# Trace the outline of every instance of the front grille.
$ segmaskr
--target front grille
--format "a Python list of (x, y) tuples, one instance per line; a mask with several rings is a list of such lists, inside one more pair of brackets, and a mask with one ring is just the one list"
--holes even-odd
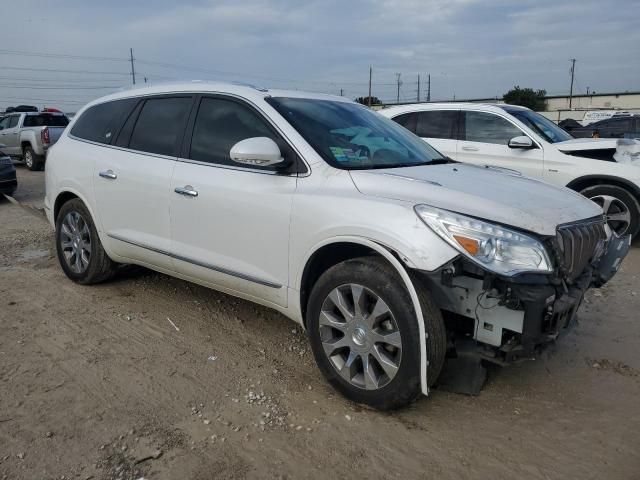
[(603, 218), (599, 217), (581, 223), (565, 225), (558, 227), (556, 236), (557, 252), (557, 258), (561, 272), (570, 283), (582, 274), (586, 268), (595, 258), (601, 254), (606, 236)]

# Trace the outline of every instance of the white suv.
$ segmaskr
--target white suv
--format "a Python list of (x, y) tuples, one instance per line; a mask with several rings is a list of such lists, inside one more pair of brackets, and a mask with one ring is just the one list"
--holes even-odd
[(635, 236), (640, 232), (640, 167), (617, 163), (613, 158), (616, 148), (616, 139), (574, 139), (571, 135), (543, 116), (524, 107), (501, 104), (497, 105), (468, 103), (430, 103), (398, 106), (380, 110), (381, 114), (396, 121), (427, 141), (439, 151), (457, 161), (479, 165), (490, 165), (512, 169), (534, 178), (538, 178), (556, 185), (569, 187), (598, 203), (604, 210), (609, 226), (618, 235), (631, 234)]
[(55, 227), (58, 257), (65, 274), (77, 283), (90, 284), (110, 279), (119, 263), (138, 264), (274, 308), (306, 328), (317, 363), (328, 380), (347, 397), (385, 410), (408, 404), (437, 380), (446, 355), (462, 341), (476, 340), (476, 356), (502, 363), (529, 357), (569, 324), (586, 289), (612, 277), (628, 247), (628, 238), (608, 237), (600, 208), (573, 192), (526, 178), (451, 162), (417, 137), (391, 121), (345, 98), (222, 84), (186, 83), (127, 91), (102, 98), (83, 108), (49, 153), (46, 169), (46, 214)]

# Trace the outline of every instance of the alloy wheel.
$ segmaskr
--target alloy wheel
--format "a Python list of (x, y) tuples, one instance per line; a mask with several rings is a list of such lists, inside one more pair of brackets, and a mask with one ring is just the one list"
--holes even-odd
[(331, 364), (344, 380), (357, 387), (368, 390), (377, 390), (388, 384), (396, 375), (399, 370), (402, 354), (402, 344), (400, 332), (392, 312), (384, 300), (368, 288), (358, 284), (346, 284), (333, 289), (323, 302), (319, 320), (320, 337), (324, 351)]
[(631, 214), (627, 205), (619, 199), (615, 197), (607, 195), (599, 195), (589, 198), (602, 208), (605, 216), (605, 220), (614, 234), (621, 236), (625, 234), (629, 228), (631, 221)]
[(84, 272), (88, 268), (91, 256), (91, 240), (89, 226), (81, 215), (75, 211), (70, 211), (64, 218), (61, 226), (60, 239), (62, 250), (66, 263), (72, 271), (79, 274)]

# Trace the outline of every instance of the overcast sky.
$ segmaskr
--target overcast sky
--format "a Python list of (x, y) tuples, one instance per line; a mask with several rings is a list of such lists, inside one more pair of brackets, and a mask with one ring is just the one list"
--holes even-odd
[[(2, 8), (2, 41), (0, 45), (0, 108), (21, 103), (56, 106), (72, 112), (87, 101), (131, 84), (128, 48), (133, 47), (138, 81), (159, 82), (174, 79), (213, 79), (248, 82), (264, 86), (291, 88), (344, 94), (352, 98), (367, 94), (368, 68), (373, 67), (373, 94), (387, 101), (396, 99), (396, 73), (402, 73), (401, 101), (416, 100), (418, 73), (421, 77), (424, 96), (427, 73), (431, 74), (432, 99), (500, 97), (513, 85), (546, 89), (549, 94), (568, 94), (570, 58), (577, 58), (575, 91), (583, 94), (587, 87), (598, 92), (640, 90), (640, 4), (639, 0), (341, 0), (154, 1), (112, 0), (105, 2), (82, 0), (33, 1), (20, 0)], [(59, 54), (65, 57), (24, 55), (18, 51), (44, 55)]]

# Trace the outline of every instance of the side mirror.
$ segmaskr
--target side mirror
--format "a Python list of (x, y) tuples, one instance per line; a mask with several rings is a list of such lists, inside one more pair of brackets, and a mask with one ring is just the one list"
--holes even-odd
[(230, 153), (230, 157), (234, 162), (245, 165), (256, 166), (271, 166), (286, 163), (277, 144), (271, 139), (267, 137), (253, 137), (241, 141), (232, 146)]
[(510, 139), (508, 143), (508, 147), (511, 148), (527, 149), (534, 148), (533, 140), (525, 135), (521, 135), (523, 136), (518, 136)]

